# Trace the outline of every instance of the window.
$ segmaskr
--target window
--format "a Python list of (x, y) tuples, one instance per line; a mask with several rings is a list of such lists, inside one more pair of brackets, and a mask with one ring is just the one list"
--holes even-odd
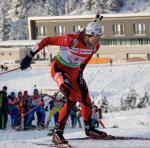
[(133, 28), (135, 36), (136, 35), (145, 35), (145, 24), (133, 24)]
[(47, 36), (47, 28), (44, 26), (37, 26), (37, 36), (40, 37)]
[(125, 29), (124, 25), (122, 24), (113, 24), (112, 27), (113, 35), (124, 35)]
[(148, 38), (138, 38), (134, 39), (130, 38), (128, 39), (102, 39), (101, 43), (103, 44), (101, 45), (149, 45), (150, 43), (150, 39)]
[[(104, 25), (101, 25), (103, 33), (104, 33)], [(104, 34), (103, 35), (104, 37)]]
[(65, 34), (65, 26), (59, 25), (60, 26), (55, 26), (55, 35), (58, 36), (56, 35), (61, 35)]

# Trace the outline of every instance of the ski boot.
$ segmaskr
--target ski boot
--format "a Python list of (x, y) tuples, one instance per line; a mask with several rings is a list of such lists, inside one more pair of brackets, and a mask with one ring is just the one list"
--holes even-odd
[(63, 130), (58, 127), (56, 127), (52, 138), (52, 142), (56, 145), (63, 144), (68, 144), (68, 141), (64, 138), (63, 134), (64, 130)]
[(89, 137), (93, 139), (106, 139), (107, 137), (107, 133), (102, 131), (100, 131), (93, 126), (89, 125), (86, 125), (85, 123), (85, 134)]

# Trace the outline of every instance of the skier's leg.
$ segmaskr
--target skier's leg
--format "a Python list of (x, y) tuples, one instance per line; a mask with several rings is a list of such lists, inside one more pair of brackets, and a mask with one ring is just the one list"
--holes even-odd
[[(68, 97), (67, 101), (61, 110), (60, 109), (58, 121), (56, 126), (55, 133), (54, 133), (52, 141), (56, 144), (64, 143), (68, 143), (68, 142), (63, 136), (64, 129), (68, 118), (72, 107), (76, 104), (76, 102), (71, 100), (70, 99), (71, 94), (69, 93), (69, 99)], [(68, 92), (70, 91), (68, 90), (64, 92)], [(67, 96), (66, 94), (65, 96)]]
[(67, 73), (62, 72), (62, 74), (60, 71), (59, 73), (55, 73), (55, 81), (56, 81), (58, 85), (60, 90), (67, 100), (67, 101), (61, 110), (60, 109), (58, 121), (56, 126), (55, 133), (54, 133), (52, 141), (57, 144), (60, 143), (68, 143), (68, 142), (63, 136), (64, 129), (68, 118), (72, 107), (76, 104), (76, 100), (77, 100), (76, 96), (74, 96), (75, 93), (73, 88), (74, 88), (73, 84), (72, 83), (69, 79), (69, 78), (66, 77)]
[(68, 68), (59, 63), (57, 60), (54, 60), (51, 67), (51, 75), (52, 77), (56, 82), (59, 88), (59, 89), (62, 93), (66, 99), (67, 101), (63, 107), (60, 111), (58, 120), (55, 132), (53, 138), (53, 142), (56, 143), (68, 143), (68, 142), (63, 136), (64, 128), (65, 126), (69, 115), (72, 107), (76, 104), (78, 98), (76, 94), (77, 92), (75, 87), (76, 83), (76, 79), (78, 75), (80, 69), (78, 68)]
[(77, 80), (77, 84), (80, 90), (80, 98), (79, 102), (80, 100), (81, 109), (81, 113), (85, 123), (89, 124), (91, 123), (92, 107), (91, 98), (89, 97), (89, 93), (87, 85), (84, 79), (83, 80), (83, 75), (84, 74), (80, 73), (78, 78)]
[(62, 93), (65, 97), (67, 101), (66, 103), (60, 111), (58, 121), (58, 126), (59, 124), (63, 125), (63, 129), (64, 127), (65, 126), (69, 115), (71, 110), (74, 106), (76, 104), (77, 100), (76, 96), (74, 95), (75, 93), (74, 89), (72, 88), (74, 88), (72, 82), (68, 79), (64, 77), (63, 76), (64, 81), (65, 82), (61, 84), (59, 88)]
[(81, 113), (84, 119), (85, 129), (85, 133), (86, 135), (94, 138), (98, 137), (99, 138), (104, 138), (108, 135), (104, 132), (102, 132), (96, 129), (95, 128), (92, 124), (92, 118), (91, 120), (92, 116), (91, 118), (92, 114), (92, 107), (91, 98), (89, 96), (88, 88), (84, 79), (83, 78), (82, 74), (80, 74), (78, 79), (77, 82), (80, 89), (81, 95), (80, 100), (79, 100), (81, 104)]

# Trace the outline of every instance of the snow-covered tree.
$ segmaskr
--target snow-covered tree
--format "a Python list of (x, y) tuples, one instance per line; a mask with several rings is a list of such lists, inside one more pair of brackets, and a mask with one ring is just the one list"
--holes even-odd
[(134, 88), (130, 88), (129, 93), (128, 92), (127, 96), (122, 97), (121, 100), (121, 109), (125, 110), (129, 109), (133, 109), (133, 108), (137, 107), (137, 102), (138, 102), (140, 97), (139, 96), (135, 90)]
[(0, 20), (0, 39), (3, 40), (8, 40), (9, 38), (10, 33), (11, 29), (11, 25), (12, 21), (8, 13), (8, 12), (10, 8), (10, 0), (6, 1), (1, 1), (0, 6), (0, 17), (1, 15)]
[(77, 8), (79, 4), (78, 2), (77, 4), (77, 0), (66, 0), (65, 5), (65, 13), (69, 13), (77, 9)]
[(141, 97), (139, 102), (137, 106), (137, 107), (141, 108), (149, 106), (150, 101), (150, 97), (148, 91), (145, 91), (143, 97)]
[(110, 6), (111, 6), (110, 9), (110, 10), (118, 12), (119, 10), (120, 12), (120, 8), (124, 6), (124, 1), (122, 0), (113, 0)]

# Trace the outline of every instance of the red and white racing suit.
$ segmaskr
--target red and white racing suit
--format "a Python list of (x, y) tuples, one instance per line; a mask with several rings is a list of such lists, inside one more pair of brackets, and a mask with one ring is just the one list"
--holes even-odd
[(86, 83), (84, 79), (83, 78), (83, 73), (82, 73), (85, 66), (91, 58), (94, 53), (99, 49), (100, 45), (98, 44), (92, 48), (88, 48), (84, 42), (82, 33), (77, 33), (73, 34), (67, 34), (63, 36), (51, 37), (44, 38), (40, 43), (38, 43), (36, 48), (34, 52), (36, 52), (36, 53), (48, 45), (56, 45), (60, 46), (60, 48), (59, 52), (53, 62), (51, 68), (51, 75), (54, 80), (55, 80), (60, 90), (64, 95), (67, 99), (67, 102), (61, 110), (60, 113), (58, 121), (58, 126), (60, 125), (62, 129), (63, 129), (65, 125), (71, 109), (76, 103), (78, 100), (81, 104), (81, 108), (82, 108), (81, 112), (85, 122), (90, 124), (91, 120), (92, 108), (91, 101)]

